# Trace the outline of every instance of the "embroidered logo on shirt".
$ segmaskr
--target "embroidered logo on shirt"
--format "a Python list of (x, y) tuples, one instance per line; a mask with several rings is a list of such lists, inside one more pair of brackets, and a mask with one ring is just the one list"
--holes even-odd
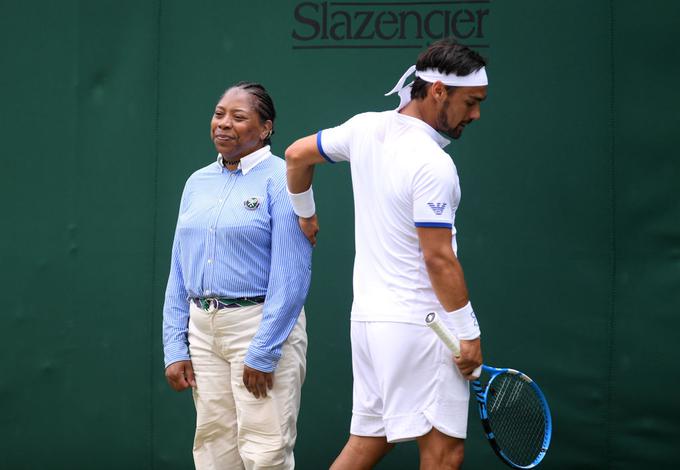
[(249, 210), (254, 210), (258, 208), (260, 204), (260, 200), (256, 197), (250, 197), (244, 201), (244, 207)]
[(427, 203), (428, 205), (433, 211), (436, 215), (441, 215), (445, 208), (447, 204), (448, 203), (433, 203), (429, 202), (431, 203)]

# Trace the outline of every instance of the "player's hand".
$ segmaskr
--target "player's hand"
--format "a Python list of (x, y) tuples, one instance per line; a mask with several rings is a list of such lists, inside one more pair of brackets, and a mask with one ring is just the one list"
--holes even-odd
[(311, 217), (307, 218), (299, 217), (299, 224), (301, 228), (303, 233), (313, 246), (316, 246), (316, 236), (319, 230), (318, 219), (316, 213)]
[(176, 391), (182, 391), (190, 387), (196, 387), (195, 377), (191, 361), (189, 360), (174, 362), (166, 368), (165, 373), (166, 378), (170, 386)]
[(274, 372), (263, 372), (252, 368), (244, 364), (243, 377), (243, 382), (247, 390), (257, 398), (263, 397), (263, 398), (267, 396), (267, 390), (273, 388), (273, 380)]
[(481, 341), (479, 337), (473, 340), (460, 340), (460, 349), (461, 353), (460, 357), (454, 357), (454, 361), (463, 376), (468, 380), (474, 380), (479, 377), (472, 376), (472, 374), (476, 368), (482, 365)]

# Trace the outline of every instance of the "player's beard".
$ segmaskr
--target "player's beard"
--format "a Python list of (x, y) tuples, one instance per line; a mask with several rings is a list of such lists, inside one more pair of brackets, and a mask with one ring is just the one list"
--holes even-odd
[(437, 119), (438, 131), (442, 132), (453, 139), (456, 140), (460, 138), (463, 132), (464, 124), (460, 123), (455, 127), (451, 128), (448, 124), (448, 117), (446, 111), (448, 108), (448, 100), (446, 100), (443, 107), (440, 111)]

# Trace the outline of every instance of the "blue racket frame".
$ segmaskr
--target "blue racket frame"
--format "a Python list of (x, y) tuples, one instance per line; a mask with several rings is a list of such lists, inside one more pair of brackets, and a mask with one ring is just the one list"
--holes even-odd
[[(552, 431), (552, 420), (549, 407), (544, 395), (540, 389), (533, 380), (524, 374), (513, 369), (501, 368), (501, 369), (483, 365), (482, 370), (492, 375), (485, 388), (479, 380), (472, 381), (472, 387), (477, 401), (478, 409), (486, 438), (494, 451), (500, 459), (512, 468), (521, 469), (527, 469), (532, 468), (539, 464), (546, 454), (550, 443)], [(496, 377), (502, 373), (519, 374), (524, 381), (531, 385), (539, 398), (545, 414), (545, 426), (544, 437), (541, 451), (534, 461), (528, 465), (522, 466), (515, 463), (507, 456), (499, 446), (490, 425), (486, 405), (487, 395), (490, 387)]]

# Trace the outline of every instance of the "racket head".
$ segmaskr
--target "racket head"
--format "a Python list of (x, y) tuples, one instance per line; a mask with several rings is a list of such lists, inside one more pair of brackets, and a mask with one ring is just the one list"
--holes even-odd
[(478, 380), (472, 383), (477, 400), (483, 427), (487, 438), (495, 453), (508, 465), (513, 468), (524, 469), (532, 468), (539, 464), (546, 454), (550, 444), (552, 429), (552, 419), (548, 404), (543, 393), (535, 382), (523, 373), (513, 369), (498, 369), (484, 365), (484, 370), (492, 375), (485, 388)]

